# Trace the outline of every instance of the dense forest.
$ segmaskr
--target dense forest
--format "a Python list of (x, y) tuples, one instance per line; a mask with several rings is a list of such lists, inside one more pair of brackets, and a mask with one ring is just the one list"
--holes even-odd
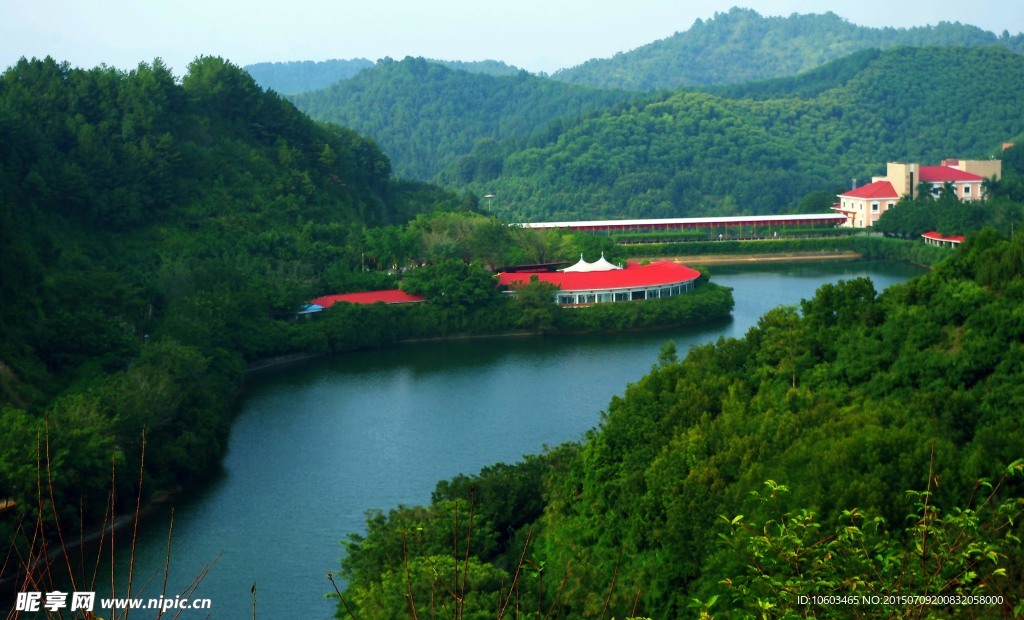
[(258, 85), (266, 90), (272, 90), (281, 94), (294, 94), (326, 88), (339, 81), (350, 78), (367, 68), (372, 67), (374, 63), (366, 59), (358, 59), (344, 60), (334, 59), (325, 61), (264, 62), (247, 65), (243, 67), (253, 78)]
[(698, 19), (688, 30), (607, 59), (593, 59), (575, 67), (563, 69), (552, 74), (553, 79), (597, 87), (648, 91), (652, 90), (740, 83), (795, 75), (866, 49), (886, 49), (905, 46), (1000, 46), (1019, 53), (1024, 51), (1024, 34), (1012, 35), (1005, 31), (999, 36), (970, 25), (942, 22), (937, 25), (908, 28), (873, 28), (855, 25), (830, 12), (822, 14), (793, 14), (787, 17), (763, 17), (751, 9), (734, 8), (705, 21)]
[(351, 535), (342, 568), (349, 585), (339, 601), (339, 617), (382, 618), (427, 616), (432, 608), (464, 617), (493, 617), (496, 609), (568, 617), (793, 617), (833, 610), (800, 603), (797, 596), (918, 594), (1002, 596), (1002, 603), (857, 606), (864, 618), (923, 613), (930, 617), (1009, 617), (1021, 595), (1021, 465), (1024, 443), (1019, 427), (1024, 369), (1024, 233), (1010, 239), (988, 230), (976, 234), (934, 271), (878, 294), (868, 279), (826, 285), (798, 307), (780, 307), (766, 314), (745, 336), (691, 349), (681, 362), (668, 342), (651, 373), (611, 401), (600, 425), (581, 442), (438, 484), (431, 506), (398, 508), (369, 516), (366, 535)]
[[(197, 58), (179, 81), (158, 60), (126, 72), (104, 67), (84, 71), (50, 59), (22, 60), (0, 78), (0, 397), (0, 540), (18, 543), (9, 549), (23, 560), (3, 563), (0, 580), (26, 567), (24, 559), (58, 521), (69, 537), (155, 493), (185, 488), (214, 471), (223, 452), (235, 404), (249, 365), (285, 354), (320, 354), (387, 345), (404, 339), (466, 334), (624, 329), (703, 321), (728, 315), (733, 302), (728, 290), (706, 283), (696, 294), (648, 307), (559, 314), (550, 289), (528, 285), (518, 297), (500, 294), (492, 270), (505, 264), (571, 260), (582, 252), (618, 256), (613, 240), (512, 227), (477, 212), (478, 198), (391, 177), (390, 163), (373, 142), (341, 127), (316, 124), (275, 93), (262, 91), (247, 73), (218, 57)], [(298, 321), (295, 313), (311, 298), (325, 294), (397, 286), (425, 295), (429, 303), (408, 307), (341, 305), (310, 321)]]
[[(347, 125), (374, 138), (391, 159), (398, 174), (495, 197), (487, 202), (501, 218), (518, 222), (603, 217), (677, 217), (794, 211), (810, 192), (835, 193), (883, 172), (886, 160), (937, 162), (946, 157), (985, 158), (997, 154), (1001, 144), (1024, 133), (1024, 57), (1002, 48), (947, 48), (867, 50), (796, 77), (712, 89), (629, 96), (623, 91), (564, 90), (554, 82), (522, 73), (511, 78), (473, 75), (416, 59), (385, 62), (329, 89), (294, 97), (295, 104), (315, 118)], [(949, 84), (957, 83), (956, 96), (949, 96)]]
[[(863, 32), (830, 15), (769, 19), (735, 9), (683, 34), (722, 39), (721, 64), (741, 53), (762, 77), (806, 69), (829, 59), (781, 68), (738, 41), (794, 40), (793, 61), (815, 44), (804, 32), (851, 31), (843, 42), (904, 37), (898, 45), (926, 45), (935, 37), (973, 47), (902, 47), (861, 51), (794, 77), (688, 90), (642, 93), (558, 82), (493, 62), (443, 64), (417, 59), (252, 66), (253, 75), (218, 57), (198, 57), (179, 79), (159, 59), (132, 69), (76, 69), (50, 58), (24, 60), (0, 74), (0, 542), (12, 541), (0, 580), (25, 569), (59, 522), (69, 540), (156, 493), (189, 487), (217, 468), (248, 368), (279, 356), (336, 353), (437, 336), (633, 329), (718, 319), (733, 307), (730, 292), (703, 278), (692, 296), (562, 311), (539, 281), (506, 296), (494, 286), (493, 272), (505, 264), (573, 261), (581, 254), (626, 258), (613, 238), (509, 227), (510, 220), (711, 215), (820, 210), (854, 178), (866, 180), (891, 160), (992, 157), (1003, 142), (1024, 137), (1024, 71), (1020, 35), (998, 37), (956, 24), (904, 31)], [(885, 235), (913, 239), (926, 229), (971, 236), (930, 274), (878, 294), (866, 279), (826, 286), (812, 299), (768, 313), (743, 339), (718, 341), (680, 356), (668, 342), (649, 375), (615, 398), (587, 440), (438, 484), (432, 505), (372, 514), (365, 534), (350, 537), (338, 614), (367, 618), (430, 614), (433, 600), (462, 616), (490, 617), (509, 606), (562, 616), (736, 617), (799, 614), (796, 594), (842, 592), (852, 583), (873, 592), (996, 594), (1021, 600), (1020, 462), (1024, 324), (1024, 147), (1003, 153), (1005, 177), (988, 183), (989, 201), (963, 206), (946, 195), (902, 202), (878, 223)], [(298, 320), (296, 310), (320, 294), (397, 287), (423, 295), (428, 303), (404, 306), (338, 304), (311, 320)], [(930, 262), (941, 253), (893, 239), (778, 240), (777, 248), (821, 250), (834, 244)], [(730, 252), (741, 242), (663, 244), (651, 253)], [(276, 94), (326, 84), (333, 86), (289, 98)], [(719, 70), (708, 84), (744, 79)]]
[[(336, 60), (317, 62), (310, 61), (292, 62), (266, 62), (243, 66), (262, 88), (284, 94), (298, 94), (327, 88), (342, 80), (353, 77), (361, 71), (374, 66), (374, 62), (364, 59)], [(498, 76), (512, 76), (520, 73), (520, 69), (499, 61), (490, 60), (482, 61), (431, 60), (431, 62), (456, 70)]]
[(408, 58), (398, 61), (383, 59), (373, 68), (323, 90), (290, 97), (297, 107), (316, 119), (345, 126), (372, 137), (390, 157), (397, 176), (429, 181), (458, 158), (476, 148), (478, 155), (471, 164), (485, 169), (464, 171), (464, 175), (489, 178), (500, 172), (501, 162), (487, 160), (496, 141), (526, 137), (556, 121), (603, 109), (633, 96), (626, 93), (566, 84), (535, 76), (523, 71), (512, 74), (494, 75), (453, 68), (420, 58)]
[[(850, 187), (851, 179), (867, 180), (884, 172), (885, 161), (937, 163), (945, 157), (986, 158), (998, 155), (1001, 144), (1024, 132), (1024, 56), (997, 48), (950, 48), (904, 48), (883, 52), (868, 52), (787, 81), (784, 90), (770, 82), (751, 85), (732, 95), (680, 91), (639, 104), (625, 104), (566, 125), (542, 144), (522, 148), (521, 144), (492, 145), (466, 157), (441, 178), (454, 185), (464, 183), (479, 193), (495, 194), (496, 211), (515, 222), (610, 217), (626, 218), (778, 213), (797, 208), (802, 197), (823, 189), (834, 194)], [(459, 174), (462, 169), (478, 170), (473, 161), (501, 161), (500, 174), (491, 179), (470, 179)]]
[[(438, 208), (461, 209), (455, 195), (390, 179), (390, 164), (375, 144), (347, 129), (315, 124), (278, 96), (260, 90), (246, 72), (216, 57), (198, 58), (180, 81), (158, 60), (126, 73), (106, 67), (83, 71), (52, 60), (22, 60), (0, 76), (0, 458), (0, 497), (8, 507), (0, 515), (0, 533), (5, 543), (20, 524), (29, 539), (35, 519), (62, 516), (68, 523), (92, 525), (109, 508), (121, 509), (133, 497), (145, 428), (147, 490), (175, 488), (211, 471), (223, 450), (233, 402), (243, 379), (247, 360), (300, 347), (281, 328), (279, 317), (293, 315), (301, 301), (358, 273), (360, 242), (365, 226), (403, 223), (416, 214)], [(36, 500), (39, 466), (53, 482), (46, 502)], [(118, 505), (106, 503), (115, 478)], [(19, 569), (10, 561), (3, 572)]]

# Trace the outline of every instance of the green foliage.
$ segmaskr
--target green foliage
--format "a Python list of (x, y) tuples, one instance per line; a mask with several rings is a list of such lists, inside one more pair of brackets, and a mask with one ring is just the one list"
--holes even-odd
[[(438, 486), (437, 500), (465, 499), (475, 483), (496, 498), (508, 487), (511, 503), (499, 502), (487, 517), (508, 524), (516, 506), (538, 518), (513, 522), (517, 532), (533, 530), (523, 561), (542, 566), (546, 586), (529, 592), (539, 609), (558, 608), (564, 617), (647, 615), (651, 617), (792, 617), (810, 610), (795, 597), (814, 594), (1001, 594), (1011, 605), (1020, 598), (1020, 479), (1014, 476), (992, 488), (975, 481), (999, 478), (1024, 452), (1018, 414), (1024, 405), (1019, 387), (1023, 371), (1024, 233), (1010, 239), (988, 230), (971, 236), (931, 272), (878, 294), (870, 280), (857, 279), (826, 286), (798, 307), (770, 311), (742, 338), (693, 348), (677, 363), (666, 350), (649, 374), (612, 400), (597, 430), (539, 476), (514, 476), (514, 469), (495, 468), (491, 484), (462, 479)], [(792, 491), (784, 504), (748, 493), (764, 480), (785, 480)], [(938, 617), (957, 617), (957, 607), (906, 608)], [(506, 569), (518, 544), (509, 542), (491, 562)], [(875, 238), (886, 251), (920, 244)], [(380, 577), (355, 571), (353, 584), (376, 583)], [(616, 311), (642, 304), (601, 304), (564, 315), (614, 306)], [(867, 615), (888, 613), (884, 607), (855, 608)], [(722, 514), (729, 516), (725, 545), (721, 544)], [(777, 498), (785, 489), (775, 483), (767, 492)], [(707, 284), (690, 297), (716, 292)], [(1000, 608), (975, 608), (986, 615)], [(927, 489), (905, 496), (905, 489)], [(532, 494), (523, 485), (539, 484)]]
[[(648, 95), (644, 101), (611, 107), (560, 126), (557, 132), (525, 146), (508, 142), (486, 147), (492, 159), (496, 148), (504, 154), (499, 178), (468, 184), (473, 191), (501, 196), (494, 209), (512, 221), (551, 221), (603, 218), (648, 218), (777, 213), (800, 209), (799, 199), (815, 192), (843, 190), (852, 178), (869, 178), (882, 172), (886, 161), (938, 161), (953, 154), (965, 158), (988, 158), (1008, 136), (1018, 135), (1024, 128), (1011, 103), (1024, 97), (1024, 81), (1011, 76), (1024, 75), (1024, 57), (1000, 48), (905, 48), (866, 55), (852, 72), (849, 64), (830, 65), (805, 78), (814, 84), (802, 87), (751, 86), (748, 92), (715, 94), (681, 91)], [(946, 96), (947, 79), (961, 87), (957, 97)], [(936, 65), (948, 68), (940, 75), (933, 70)]]
[[(857, 617), (886, 618), (900, 616), (957, 617), (964, 613), (996, 617), (1011, 610), (1012, 602), (1008, 561), (1020, 545), (1018, 521), (1022, 511), (1020, 497), (1000, 497), (998, 488), (985, 481), (979, 482), (977, 504), (945, 511), (935, 506), (936, 489), (908, 492), (908, 525), (903, 532), (892, 532), (883, 518), (869, 516), (857, 509), (843, 510), (835, 525), (823, 523), (811, 510), (783, 511), (783, 499), (788, 489), (769, 480), (766, 493), (751, 492), (758, 504), (759, 522), (742, 516), (720, 518), (729, 531), (722, 536), (726, 550), (718, 559), (744, 567), (720, 582), (725, 591), (714, 598), (728, 597), (732, 604), (716, 618), (795, 617), (837, 609), (856, 610)], [(1019, 461), (1010, 467), (1010, 474), (1020, 473)]]
[(863, 50), (887, 49), (904, 46), (1002, 46), (1020, 52), (1024, 43), (1023, 35), (999, 37), (974, 26), (945, 22), (936, 25), (910, 28), (873, 28), (855, 25), (830, 12), (822, 14), (794, 14), (784, 17), (765, 17), (750, 9), (734, 8), (706, 20), (698, 19), (688, 30), (607, 59), (594, 59), (577, 66), (555, 72), (552, 78), (569, 82), (594, 86), (640, 90), (674, 89), (683, 86), (700, 86), (749, 82), (798, 74)]
[(559, 287), (550, 283), (540, 281), (535, 274), (527, 284), (514, 288), (515, 309), (519, 317), (517, 323), (536, 333), (542, 333), (550, 331), (555, 327), (560, 309), (555, 302), (555, 296)]
[(307, 61), (277, 62), (257, 63), (243, 67), (262, 88), (284, 94), (295, 94), (325, 88), (341, 80), (348, 79), (365, 69), (372, 67), (373, 63), (366, 59), (355, 59), (345, 60), (333, 59), (321, 62)]
[[(316, 119), (349, 127), (373, 138), (394, 161), (396, 175), (428, 181), (479, 144), (485, 149), (491, 140), (521, 140), (557, 119), (576, 115), (621, 101), (629, 95), (566, 84), (518, 72), (513, 75), (491, 75), (458, 70), (421, 58), (409, 58), (399, 61), (381, 59), (375, 67), (320, 91), (306, 93), (292, 97), (296, 106)], [(451, 185), (458, 186), (470, 179), (485, 181), (500, 173), (500, 163), (481, 152), (474, 163), (462, 163)]]
[(64, 527), (94, 527), (110, 508), (122, 512), (135, 497), (144, 432), (147, 436), (143, 494), (190, 484), (213, 470), (225, 447), (233, 403), (240, 390), (247, 361), (294, 351), (329, 349), (327, 337), (284, 321), (317, 292), (365, 285), (370, 277), (359, 269), (367, 247), (391, 260), (406, 252), (396, 228), (374, 229), (381, 224), (400, 225), (420, 213), (461, 206), (459, 196), (420, 184), (391, 182), (389, 163), (374, 144), (349, 130), (316, 124), (278, 96), (261, 90), (248, 74), (219, 58), (197, 58), (180, 81), (158, 60), (127, 72), (104, 67), (84, 71), (50, 59), (23, 59), (0, 75), (0, 354), (0, 501), (14, 500), (14, 508), (0, 512), (0, 529), (11, 534), (20, 519), (60, 520)]
[(491, 273), (479, 266), (468, 264), (461, 260), (446, 260), (440, 263), (428, 265), (409, 271), (401, 283), (404, 291), (424, 296), (430, 302), (445, 307), (454, 307), (471, 308), (487, 304), (497, 299), (499, 294)]

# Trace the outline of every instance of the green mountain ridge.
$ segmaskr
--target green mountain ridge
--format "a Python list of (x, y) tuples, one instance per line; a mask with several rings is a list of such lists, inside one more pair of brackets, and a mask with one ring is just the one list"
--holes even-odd
[[(500, 174), (468, 183), (477, 194), (493, 194), (501, 217), (515, 221), (611, 218), (676, 217), (776, 213), (791, 210), (811, 191), (848, 189), (851, 177), (864, 181), (884, 172), (885, 161), (937, 162), (944, 158), (986, 158), (998, 155), (1001, 144), (1024, 131), (1024, 56), (999, 48), (902, 48), (881, 52), (865, 51), (798, 77), (715, 89), (710, 92), (686, 90), (649, 97), (644, 103), (624, 104), (564, 125), (543, 144), (522, 149), (518, 143), (502, 144), (468, 155), (459, 165), (472, 168), (473, 159), (501, 161)], [(461, 179), (454, 168), (443, 178), (454, 184)]]
[(350, 79), (339, 82), (324, 90), (291, 96), (295, 105), (315, 119), (338, 124), (372, 137), (390, 157), (397, 176), (429, 181), (462, 154), (467, 153), (479, 144), (506, 139), (520, 139), (557, 119), (570, 118), (611, 105), (632, 96), (627, 93), (576, 86), (545, 79), (520, 71), (514, 75), (489, 75), (452, 69), (421, 58), (407, 58), (401, 61), (386, 60)]
[(347, 60), (335, 59), (317, 62), (313, 61), (271, 62), (254, 63), (243, 67), (262, 88), (284, 94), (293, 94), (325, 88), (341, 80), (350, 78), (365, 69), (373, 66), (373, 62), (363, 58)]
[(822, 14), (793, 14), (788, 17), (764, 17), (750, 9), (734, 8), (705, 21), (698, 19), (689, 30), (607, 59), (594, 59), (575, 67), (560, 70), (551, 75), (553, 79), (599, 87), (647, 91), (692, 86), (707, 86), (754, 81), (799, 74), (856, 52), (871, 48), (882, 49), (904, 46), (1002, 46), (1019, 53), (1024, 51), (1024, 34), (1010, 35), (1007, 31), (999, 36), (974, 26), (945, 22), (936, 25), (910, 28), (872, 28), (855, 25), (830, 12)]

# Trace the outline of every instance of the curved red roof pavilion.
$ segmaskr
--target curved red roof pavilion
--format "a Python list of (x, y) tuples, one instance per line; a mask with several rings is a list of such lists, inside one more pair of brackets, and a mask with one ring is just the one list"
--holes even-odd
[(499, 283), (513, 288), (527, 284), (534, 275), (540, 281), (558, 285), (557, 300), (560, 305), (582, 305), (596, 303), (639, 300), (669, 297), (692, 291), (694, 283), (701, 274), (697, 270), (669, 260), (662, 260), (645, 265), (630, 263), (626, 267), (597, 271), (526, 273), (528, 272), (501, 273), (498, 277)]

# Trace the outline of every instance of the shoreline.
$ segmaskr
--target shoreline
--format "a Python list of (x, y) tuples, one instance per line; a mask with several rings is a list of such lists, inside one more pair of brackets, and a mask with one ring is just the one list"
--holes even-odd
[(733, 264), (769, 262), (783, 262), (817, 260), (856, 260), (864, 258), (862, 254), (854, 251), (833, 252), (810, 251), (806, 252), (742, 254), (729, 254), (715, 255), (711, 254), (681, 255), (654, 257), (635, 257), (630, 260), (649, 260), (666, 259), (690, 265)]

